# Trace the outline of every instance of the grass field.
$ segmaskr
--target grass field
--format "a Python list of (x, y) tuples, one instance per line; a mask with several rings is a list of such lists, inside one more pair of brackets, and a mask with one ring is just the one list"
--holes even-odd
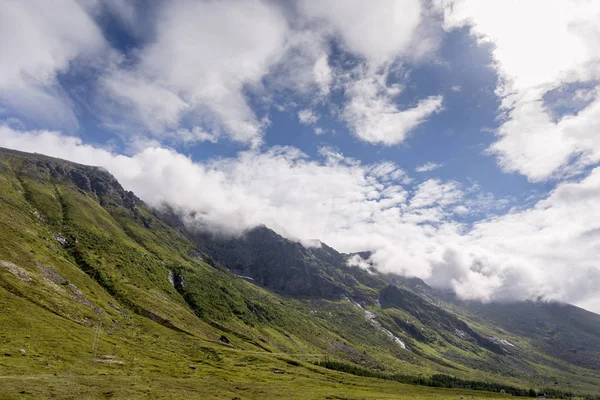
[[(213, 342), (174, 331), (135, 315), (130, 322), (135, 328), (131, 327), (107, 331), (73, 322), (51, 313), (1, 288), (0, 338), (0, 399), (44, 399), (48, 398), (67, 399), (134, 399), (138, 398), (169, 399), (389, 399), (415, 398), (458, 399), (462, 396), (485, 397), (501, 397), (492, 393), (432, 388), (402, 384), (378, 379), (359, 377), (314, 366), (310, 361), (322, 358), (322, 354), (298, 354), (274, 353), (239, 349), (218, 341)], [(94, 337), (100, 331), (97, 347), (94, 352)], [(17, 308), (21, 311), (15, 314), (13, 308)]]

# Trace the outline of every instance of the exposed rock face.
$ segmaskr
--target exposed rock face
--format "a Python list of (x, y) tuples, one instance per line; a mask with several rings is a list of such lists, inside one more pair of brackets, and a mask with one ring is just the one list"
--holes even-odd
[(333, 249), (327, 248), (314, 249), (306, 248), (299, 243), (287, 240), (266, 227), (258, 227), (235, 239), (217, 238), (211, 235), (199, 233), (195, 235), (198, 241), (213, 258), (227, 267), (236, 274), (250, 277), (260, 284), (285, 293), (296, 295), (317, 296), (329, 298), (338, 298), (345, 293), (346, 288), (327, 275), (327, 271), (335, 271), (334, 263), (341, 267), (343, 263), (343, 257)]
[(0, 260), (0, 268), (5, 268), (10, 272), (16, 277), (22, 281), (27, 282), (31, 281), (31, 277), (29, 273), (24, 269), (18, 266), (11, 262)]
[(368, 303), (374, 303), (377, 297), (375, 291), (365, 293), (364, 288), (382, 285), (382, 281), (369, 273), (357, 267), (348, 267), (346, 263), (348, 255), (343, 254), (322, 243), (319, 247), (305, 247), (301, 243), (288, 240), (266, 227), (262, 226), (252, 229), (239, 237), (221, 237), (205, 232), (192, 231), (184, 226), (176, 216), (165, 217), (161, 215), (164, 219), (191, 237), (208, 259), (212, 259), (225, 266), (235, 274), (282, 293), (298, 296), (312, 296), (336, 299), (345, 296)]
[(26, 156), (28, 158), (23, 158), (23, 168), (22, 172), (26, 175), (29, 170), (32, 176), (38, 176), (40, 172), (48, 175), (58, 181), (69, 181), (82, 191), (90, 194), (98, 199), (101, 205), (106, 206), (115, 205), (122, 206), (128, 209), (133, 210), (137, 204), (142, 204), (141, 200), (130, 191), (125, 191), (116, 178), (103, 168), (83, 165), (70, 162), (41, 155), (33, 155), (12, 150), (2, 149), (1, 151), (9, 154)]

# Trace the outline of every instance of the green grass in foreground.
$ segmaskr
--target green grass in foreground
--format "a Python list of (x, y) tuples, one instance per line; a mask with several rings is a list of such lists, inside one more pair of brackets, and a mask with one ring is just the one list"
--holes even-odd
[[(53, 314), (14, 294), (0, 288), (0, 327), (0, 399), (101, 399), (105, 398), (124, 399), (148, 398), (163, 399), (383, 399), (419, 398), (456, 399), (462, 396), (499, 397), (492, 393), (430, 388), (365, 377), (360, 377), (326, 369), (307, 362), (290, 359), (290, 355), (236, 349), (220, 343), (176, 332), (139, 316), (131, 315), (131, 327), (101, 331), (95, 358), (93, 348), (96, 327), (82, 325)], [(21, 356), (20, 349), (26, 350)]]

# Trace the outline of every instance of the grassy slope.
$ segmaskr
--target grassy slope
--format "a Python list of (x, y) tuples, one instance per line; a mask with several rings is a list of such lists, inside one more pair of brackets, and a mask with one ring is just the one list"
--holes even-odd
[[(20, 392), (76, 398), (111, 396), (130, 398), (151, 393), (151, 397), (228, 398), (238, 397), (347, 398), (398, 398), (400, 393), (428, 396), (456, 396), (456, 392), (409, 386), (333, 372), (309, 364), (327, 355), (399, 373), (430, 375), (435, 372), (522, 384), (518, 377), (495, 377), (490, 373), (472, 371), (452, 361), (439, 363), (444, 354), (437, 346), (414, 343), (425, 356), (401, 350), (363, 317), (363, 311), (346, 301), (303, 301), (277, 296), (192, 256), (194, 244), (156, 219), (141, 204), (131, 208), (113, 193), (96, 194), (78, 188), (69, 180), (48, 170), (43, 162), (3, 152), (0, 156), (0, 345), (0, 381), (4, 398), (18, 397)], [(592, 375), (579, 383), (581, 389), (591, 389), (598, 376)], [(177, 290), (169, 281), (170, 272), (185, 283)], [(377, 310), (383, 315), (402, 313), (400, 309)], [(399, 335), (404, 333), (388, 320), (387, 327)], [(96, 351), (92, 349), (96, 332), (101, 332)], [(65, 238), (70, 244), (64, 249), (56, 238)], [(299, 360), (300, 367), (284, 361), (288, 358)], [(571, 373), (585, 375), (587, 371), (575, 370)], [(224, 334), (230, 343), (218, 340)]]

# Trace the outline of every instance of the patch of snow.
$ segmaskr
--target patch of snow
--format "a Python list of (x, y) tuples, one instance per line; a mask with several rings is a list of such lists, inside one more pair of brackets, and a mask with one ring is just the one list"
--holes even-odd
[(454, 333), (459, 337), (463, 339), (466, 339), (468, 336), (465, 332), (457, 328), (456, 328)]
[[(368, 310), (364, 310), (365, 315), (366, 319), (379, 329), (382, 332), (391, 339), (404, 350), (408, 350), (405, 344), (401, 339), (397, 337), (390, 331), (382, 326), (376, 318), (376, 315), (372, 312)], [(362, 309), (360, 305), (358, 306)]]
[(254, 278), (253, 278), (249, 276), (235, 274), (235, 276), (246, 280), (254, 281)]
[(361, 309), (363, 309), (363, 308), (359, 303), (352, 301), (352, 304), (356, 306)]
[(489, 336), (488, 338), (494, 342), (505, 346), (516, 347), (516, 346), (505, 339), (495, 336)]

